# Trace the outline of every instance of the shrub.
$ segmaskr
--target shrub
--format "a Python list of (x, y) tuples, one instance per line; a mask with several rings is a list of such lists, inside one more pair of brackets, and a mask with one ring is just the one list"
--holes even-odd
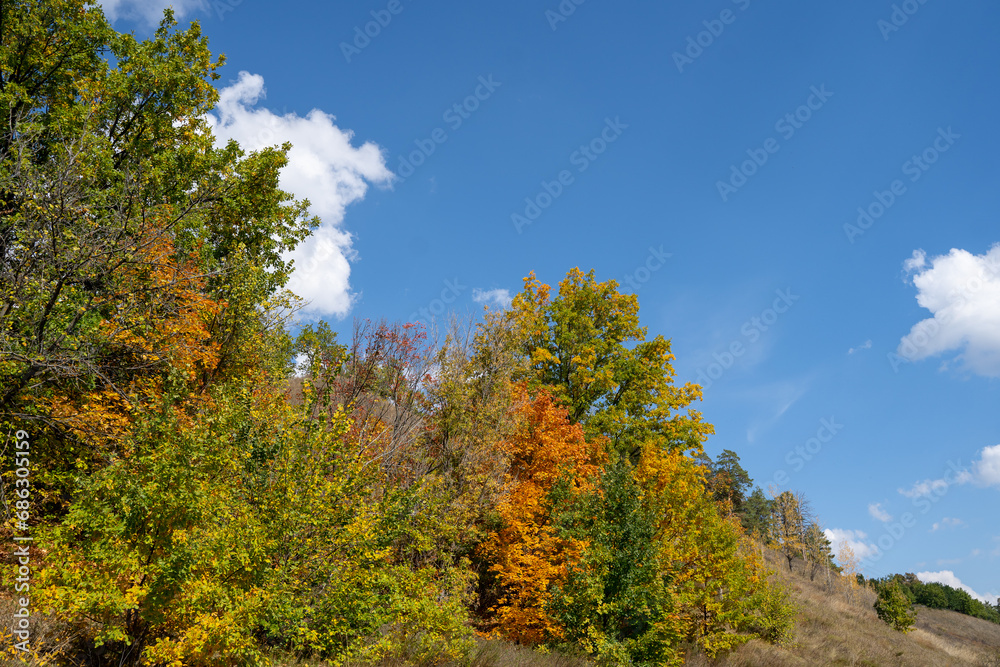
[(879, 618), (896, 630), (905, 633), (911, 629), (916, 619), (916, 614), (911, 600), (905, 593), (900, 585), (893, 581), (880, 585), (877, 592), (878, 596), (874, 606)]

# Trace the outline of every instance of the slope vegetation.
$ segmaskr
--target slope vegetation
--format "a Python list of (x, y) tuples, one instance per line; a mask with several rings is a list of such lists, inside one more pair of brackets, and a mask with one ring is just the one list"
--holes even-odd
[(702, 656), (692, 656), (687, 664), (697, 666), (758, 667), (838, 665), (865, 666), (1000, 666), (1000, 625), (954, 612), (917, 606), (916, 628), (905, 634), (897, 632), (879, 620), (873, 609), (874, 593), (863, 589), (852, 590), (821, 572), (811, 581), (805, 562), (796, 561), (790, 574), (777, 553), (768, 553), (768, 561), (776, 571), (776, 575), (789, 589), (798, 608), (794, 641), (790, 644), (779, 647), (754, 640), (719, 660), (712, 662)]

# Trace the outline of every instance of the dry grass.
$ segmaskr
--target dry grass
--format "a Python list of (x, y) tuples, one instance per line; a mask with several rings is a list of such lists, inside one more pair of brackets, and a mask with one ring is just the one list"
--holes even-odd
[(796, 562), (793, 574), (771, 553), (767, 558), (777, 570), (777, 577), (790, 589), (793, 599), (799, 607), (794, 642), (788, 646), (778, 647), (755, 641), (714, 662), (703, 656), (692, 656), (687, 664), (694, 666), (755, 667), (816, 666), (822, 665), (943, 667), (966, 665), (1000, 667), (1000, 625), (948, 611), (918, 607), (917, 629), (905, 634), (898, 633), (878, 619), (872, 607), (875, 594), (864, 590), (849, 599), (843, 586), (828, 586), (825, 576), (818, 575), (813, 583), (804, 572), (804, 563)]
[(0, 599), (0, 656), (0, 667), (6, 667), (16, 665), (20, 667), (46, 667), (56, 664), (59, 656), (65, 655), (71, 651), (73, 641), (65, 627), (60, 626), (44, 615), (36, 615), (33, 609), (30, 624), (29, 652), (25, 653), (14, 648), (14, 644), (21, 640), (12, 636), (11, 627), (15, 606), (13, 598), (5, 597)]
[[(468, 667), (593, 667), (592, 663), (584, 658), (556, 653), (545, 653), (501, 640), (479, 640)], [(304, 660), (300, 662), (286, 656), (274, 655), (271, 663), (276, 667), (328, 667), (328, 662)], [(387, 658), (377, 663), (349, 663), (344, 667), (431, 667), (412, 663), (400, 658)], [(435, 663), (434, 667), (458, 667), (458, 665)]]

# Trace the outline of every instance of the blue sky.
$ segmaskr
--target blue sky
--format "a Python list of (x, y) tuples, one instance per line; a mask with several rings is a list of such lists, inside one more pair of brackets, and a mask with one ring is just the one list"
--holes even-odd
[[(325, 225), (299, 254), (295, 288), (312, 301), (310, 317), (325, 317), (346, 336), (355, 317), (409, 320), (445, 310), (471, 315), (516, 293), (529, 270), (553, 285), (574, 265), (634, 286), (648, 331), (672, 338), (679, 380), (705, 383), (704, 416), (717, 427), (707, 451), (735, 450), (757, 483), (804, 491), (831, 536), (853, 543), (870, 575), (911, 571), (992, 597), (1000, 591), (1000, 409), (1000, 165), (1000, 126), (996, 121), (1000, 7), (984, 0), (808, 3), (752, 0), (670, 3), (575, 1), (476, 3), (371, 0), (347, 3), (193, 0), (173, 3), (182, 21), (199, 20), (215, 51), (228, 56), (219, 85), (225, 93), (213, 120), (218, 134), (254, 147), (289, 140), (296, 145), (283, 183), (312, 202)], [(144, 34), (164, 3), (104, 0), (117, 28)]]

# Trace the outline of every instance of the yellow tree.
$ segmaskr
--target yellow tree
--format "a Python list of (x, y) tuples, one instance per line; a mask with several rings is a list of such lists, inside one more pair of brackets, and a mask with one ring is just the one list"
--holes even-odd
[(514, 298), (510, 313), (523, 342), (521, 351), (530, 363), (526, 376), (533, 386), (545, 385), (568, 411), (570, 420), (582, 422), (588, 437), (605, 436), (613, 450), (635, 461), (648, 441), (683, 451), (701, 452), (704, 440), (713, 430), (690, 405), (701, 398), (701, 388), (695, 384), (675, 385), (670, 342), (659, 335), (647, 341), (647, 329), (639, 325), (637, 296), (619, 293), (616, 281), (597, 282), (594, 271), (586, 273), (574, 267), (560, 284), (557, 296), (531, 272), (524, 282), (524, 290)]
[(657, 623), (657, 631), (667, 638), (696, 641), (710, 656), (733, 648), (756, 636), (771, 641), (783, 641), (790, 635), (792, 612), (782, 591), (768, 584), (768, 571), (752, 540), (745, 535), (737, 518), (723, 515), (723, 510), (706, 492), (705, 469), (686, 456), (656, 448), (647, 448), (635, 473), (655, 519), (660, 576), (669, 581), (670, 611)]
[(792, 571), (794, 558), (804, 554), (805, 544), (806, 520), (803, 514), (803, 508), (801, 500), (798, 496), (790, 491), (785, 491), (773, 499), (772, 508), (771, 531), (771, 537), (777, 548), (787, 560), (789, 571)]

